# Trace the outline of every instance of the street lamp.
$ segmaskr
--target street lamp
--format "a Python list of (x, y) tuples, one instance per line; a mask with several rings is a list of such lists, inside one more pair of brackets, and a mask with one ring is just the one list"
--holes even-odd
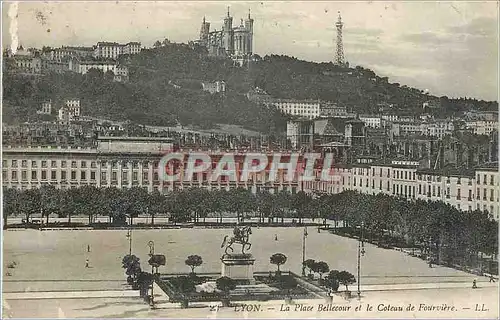
[(360, 283), (361, 282), (360, 277), (361, 261), (361, 257), (365, 255), (364, 242), (363, 234), (364, 228), (364, 222), (362, 222), (361, 225), (360, 236), (358, 242), (358, 248), (357, 269), (357, 290), (358, 298), (359, 300), (361, 296)]
[[(152, 278), (151, 289), (151, 295), (150, 304), (153, 309), (154, 307), (154, 265), (150, 265), (152, 266), (152, 270), (151, 274)], [(153, 257), (154, 253), (154, 243), (152, 240), (148, 242), (149, 250), (150, 248), (149, 256), (152, 257)]]
[(307, 231), (307, 227), (308, 226), (304, 227), (303, 237), (302, 248), (302, 276), (305, 276), (305, 265), (304, 265), (306, 253), (306, 239), (308, 235)]
[(129, 220), (130, 220), (129, 224), (129, 228), (128, 228), (126, 237), (128, 238), (129, 242), (129, 255), (132, 255), (132, 218), (130, 215)]

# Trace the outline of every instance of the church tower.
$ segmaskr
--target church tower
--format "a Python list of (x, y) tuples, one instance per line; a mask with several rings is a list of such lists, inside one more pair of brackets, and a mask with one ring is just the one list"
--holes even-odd
[(202, 45), (206, 46), (208, 45), (209, 33), (210, 28), (210, 24), (208, 21), (207, 23), (204, 16), (203, 19), (200, 31), (200, 36), (199, 38)]
[(230, 15), (229, 8), (228, 6), (227, 18), (226, 16), (224, 20), (223, 33), (224, 41), (223, 39), (224, 44), (224, 48), (226, 52), (227, 55), (232, 55), (234, 51), (234, 35), (232, 25), (233, 19)]
[(246, 47), (247, 48), (246, 53), (251, 56), (253, 52), (253, 27), (254, 21), (251, 17), (250, 10), (249, 8), (248, 18), (245, 21), (245, 27), (248, 33), (247, 40), (248, 41)]

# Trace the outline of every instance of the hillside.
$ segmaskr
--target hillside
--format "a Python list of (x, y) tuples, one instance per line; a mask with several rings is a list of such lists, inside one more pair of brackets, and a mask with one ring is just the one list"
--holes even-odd
[[(381, 78), (372, 71), (364, 68), (338, 68), (329, 63), (317, 63), (302, 61), (292, 57), (271, 55), (261, 58), (257, 55), (249, 67), (235, 67), (230, 60), (208, 57), (204, 48), (182, 44), (169, 44), (162, 47), (143, 50), (140, 54), (121, 57), (121, 63), (127, 65), (130, 71), (130, 83), (114, 83), (108, 76), (96, 71), (85, 75), (73, 74), (50, 74), (34, 80), (4, 73), (4, 121), (23, 121), (34, 115), (41, 100), (50, 99), (57, 102), (70, 97), (80, 98), (84, 115), (98, 116), (118, 120), (131, 120), (137, 123), (156, 125), (173, 125), (179, 123), (208, 129), (218, 123), (240, 125), (245, 128), (262, 132), (279, 131), (283, 132), (287, 117), (276, 111), (249, 102), (244, 95), (253, 87), (258, 85), (274, 97), (306, 99), (320, 99), (345, 105), (354, 111), (362, 113), (379, 112), (379, 107), (392, 105), (392, 109), (407, 113), (420, 113), (423, 102), (430, 100), (441, 107), (433, 112), (445, 115), (453, 114), (473, 107), (477, 109), (497, 109), (499, 104), (467, 99), (454, 100), (426, 95), (420, 90), (395, 83), (389, 83), (387, 78)], [(226, 80), (227, 90), (225, 95), (208, 93), (201, 90), (201, 81)]]

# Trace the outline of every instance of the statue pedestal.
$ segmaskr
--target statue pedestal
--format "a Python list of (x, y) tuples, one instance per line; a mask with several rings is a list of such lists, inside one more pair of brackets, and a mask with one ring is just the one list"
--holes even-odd
[(244, 281), (248, 281), (249, 284), (254, 284), (255, 280), (253, 276), (253, 267), (255, 260), (251, 254), (225, 254), (221, 257), (222, 265), (222, 269), (221, 276), (225, 276), (231, 278), (235, 280)]

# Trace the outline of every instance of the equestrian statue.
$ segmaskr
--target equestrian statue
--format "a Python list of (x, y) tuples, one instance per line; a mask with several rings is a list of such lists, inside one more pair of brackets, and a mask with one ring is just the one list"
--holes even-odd
[(250, 226), (235, 226), (233, 232), (233, 236), (226, 235), (221, 245), (221, 249), (225, 247), (225, 254), (229, 254), (228, 249), (232, 253), (234, 250), (232, 245), (236, 243), (241, 244), (242, 254), (245, 254), (245, 250), (249, 250), (251, 247), (249, 240), (249, 238), (252, 233)]

